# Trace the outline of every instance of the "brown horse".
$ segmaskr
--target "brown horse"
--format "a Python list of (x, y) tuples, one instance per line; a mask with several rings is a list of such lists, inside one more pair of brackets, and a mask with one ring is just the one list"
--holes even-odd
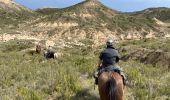
[(40, 54), (41, 52), (41, 45), (39, 44), (37, 45), (36, 46), (36, 53)]
[(101, 100), (123, 100), (123, 81), (121, 75), (119, 73), (110, 71), (111, 72), (104, 72), (99, 76), (98, 85), (99, 92)]

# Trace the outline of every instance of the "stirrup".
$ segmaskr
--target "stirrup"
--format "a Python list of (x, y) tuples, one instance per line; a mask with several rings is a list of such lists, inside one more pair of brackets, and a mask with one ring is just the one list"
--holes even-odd
[(98, 71), (95, 71), (93, 74), (93, 76), (94, 78), (98, 78)]
[(124, 85), (126, 85), (126, 80), (124, 76), (122, 75), (121, 75), (123, 82)]
[(95, 85), (98, 85), (98, 78), (95, 78)]

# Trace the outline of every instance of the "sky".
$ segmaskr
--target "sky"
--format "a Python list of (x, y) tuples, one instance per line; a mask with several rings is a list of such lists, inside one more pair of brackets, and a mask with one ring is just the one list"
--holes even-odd
[[(130, 12), (143, 10), (147, 8), (160, 7), (166, 7), (170, 8), (170, 0), (100, 0), (100, 2), (101, 2), (108, 7), (113, 9), (116, 10), (124, 12)], [(85, 0), (15, 0), (16, 2), (25, 6), (31, 9), (35, 9), (47, 7), (62, 8), (70, 6), (78, 3), (83, 1)]]

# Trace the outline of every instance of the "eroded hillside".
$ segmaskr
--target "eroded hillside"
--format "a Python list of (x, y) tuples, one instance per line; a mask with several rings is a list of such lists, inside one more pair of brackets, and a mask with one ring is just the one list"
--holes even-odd
[[(47, 8), (39, 9), (35, 11), (32, 11), (24, 7), (17, 4), (14, 1), (8, 0), (0, 3), (1, 5), (1, 10), (2, 16), (0, 19), (2, 23), (1, 26), (1, 33), (17, 33), (35, 37), (44, 39), (50, 39), (54, 41), (71, 41), (76, 43), (85, 39), (89, 39), (93, 41), (95, 45), (99, 45), (109, 37), (113, 37), (116, 41), (118, 40), (137, 39), (150, 38), (169, 37), (169, 23), (167, 22), (168, 18), (159, 17), (158, 18), (156, 14), (157, 10), (153, 9), (149, 9), (149, 12), (154, 12), (154, 14), (150, 13), (146, 10), (139, 12), (129, 13), (125, 13), (110, 9), (105, 6), (97, 0), (87, 0), (73, 6), (61, 9), (57, 8)], [(157, 13), (164, 12), (164, 10), (161, 10)], [(166, 8), (166, 11), (169, 11), (169, 8)], [(161, 13), (163, 17), (165, 13)], [(167, 14), (164, 16), (168, 16)], [(10, 9), (12, 10), (5, 10)]]

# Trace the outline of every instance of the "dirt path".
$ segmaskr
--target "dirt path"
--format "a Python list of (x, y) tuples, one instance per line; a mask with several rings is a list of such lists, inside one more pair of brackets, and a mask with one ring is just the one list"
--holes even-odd
[[(80, 78), (84, 92), (86, 89), (87, 91), (86, 95), (87, 94), (89, 93), (91, 95), (87, 95), (90, 97), (85, 99), (85, 98), (82, 100), (100, 100), (99, 97), (98, 86), (96, 85), (94, 90), (94, 79), (92, 78), (93, 79), (89, 78), (88, 79), (88, 75), (82, 75)], [(134, 100), (134, 97), (132, 96), (132, 92), (130, 88), (126, 87), (124, 89), (124, 100)]]

